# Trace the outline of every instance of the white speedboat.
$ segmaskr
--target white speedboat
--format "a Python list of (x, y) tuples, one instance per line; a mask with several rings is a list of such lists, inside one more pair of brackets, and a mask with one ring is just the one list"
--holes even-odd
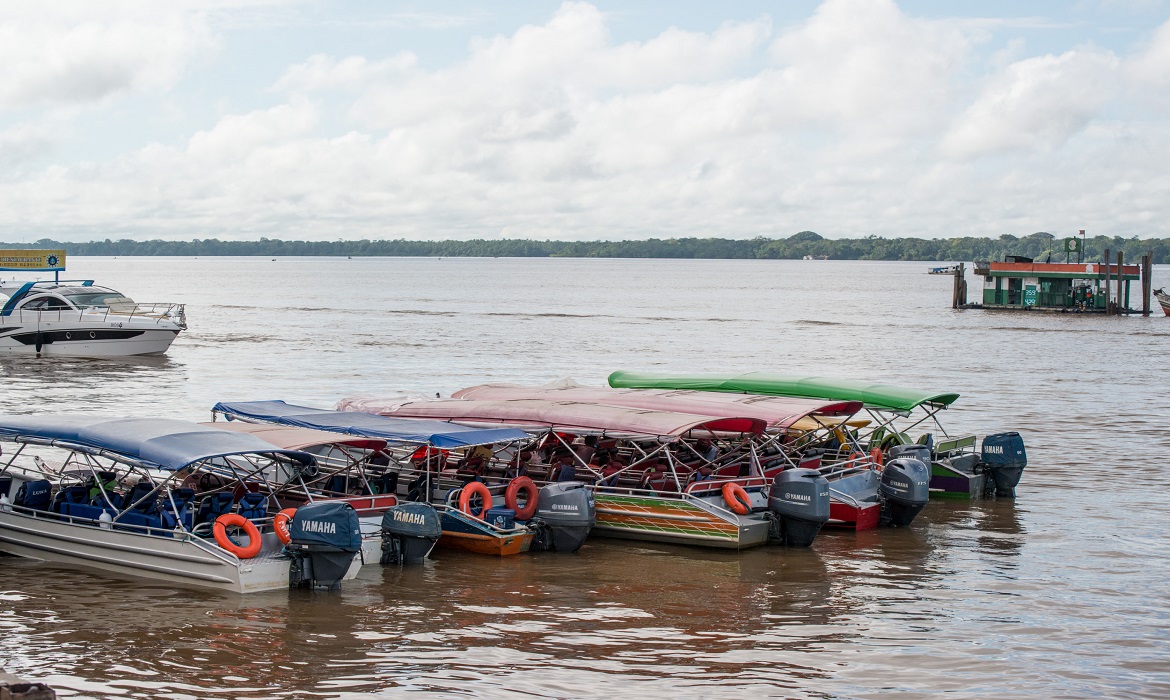
[(168, 303), (137, 303), (115, 290), (94, 285), (92, 280), (66, 281), (0, 282), (0, 355), (42, 355), (96, 357), (160, 355), (166, 352), (179, 333), (187, 328), (184, 305)]

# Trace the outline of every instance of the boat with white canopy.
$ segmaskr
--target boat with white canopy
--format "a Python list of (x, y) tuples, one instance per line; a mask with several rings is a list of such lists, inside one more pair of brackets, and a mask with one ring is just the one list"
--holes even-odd
[[(280, 449), (257, 437), (179, 420), (152, 418), (114, 418), (80, 415), (36, 415), (32, 416), (0, 416), (0, 442), (5, 448), (0, 458), (0, 551), (31, 558), (90, 567), (167, 582), (241, 593), (304, 586), (334, 587), (358, 573), (361, 544), (356, 512), (346, 503), (308, 503), (287, 524), (287, 544), (276, 530), (277, 505), (267, 494), (250, 492), (247, 485), (279, 473), (293, 479), (315, 467), (312, 455), (301, 451)], [(237, 527), (247, 536), (247, 546), (230, 534)]]

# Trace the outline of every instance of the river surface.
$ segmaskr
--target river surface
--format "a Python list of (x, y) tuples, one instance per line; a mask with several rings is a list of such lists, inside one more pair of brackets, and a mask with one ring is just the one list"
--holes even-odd
[[(766, 370), (869, 380), (963, 394), (942, 419), (951, 432), (1020, 431), (1030, 459), (1015, 501), (931, 502), (909, 529), (825, 533), (807, 550), (764, 548), (736, 554), (592, 538), (577, 555), (542, 554), (501, 560), (439, 551), (423, 566), (403, 570), (368, 566), (340, 592), (277, 592), (239, 596), (186, 590), (7, 557), (0, 558), (0, 668), (52, 684), (63, 698), (396, 698), (409, 691), (473, 698), (811, 697), (1170, 698), (1170, 554), (1166, 534), (1170, 446), (1170, 318), (1021, 314), (950, 310), (951, 278), (926, 275), (930, 263), (527, 259), (79, 258), (70, 258), (68, 278), (92, 278), (143, 302), (185, 302), (190, 325), (164, 358), (110, 361), (53, 359), (0, 360), (0, 410), (11, 413), (82, 412), (206, 420), (215, 401), (277, 399), (328, 408), (344, 395), (402, 393), (430, 396), (487, 381), (543, 382), (568, 377), (599, 387), (612, 369), (701, 372)], [(1170, 267), (1158, 266), (1154, 286), (1170, 285)], [(981, 280), (970, 277), (973, 302)]]

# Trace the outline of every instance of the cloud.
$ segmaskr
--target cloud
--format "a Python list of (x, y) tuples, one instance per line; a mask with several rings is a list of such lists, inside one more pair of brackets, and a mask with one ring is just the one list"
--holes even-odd
[(990, 78), (981, 94), (942, 139), (940, 149), (947, 156), (965, 158), (1036, 149), (1052, 150), (1059, 147), (1085, 128), (1116, 95), (1121, 61), (1110, 52), (1088, 48), (1066, 52), (1058, 56), (1048, 55), (1014, 62), (1001, 73)]
[[(1069, 228), (1152, 230), (1170, 214), (1170, 189), (1160, 157), (1170, 145), (1159, 96), (1170, 79), (1170, 30), (1163, 24), (1127, 51), (1110, 51), (1085, 42), (1037, 55), (1018, 34), (1020, 26), (1069, 25), (1060, 18), (923, 19), (909, 15), (890, 0), (826, 0), (804, 21), (779, 27), (766, 17), (686, 31), (664, 20), (636, 40), (615, 40), (612, 19), (592, 5), (574, 1), (506, 33), (474, 38), (450, 61), (422, 60), (406, 44), (334, 56), (313, 45), (269, 73), (239, 70), (253, 80), (216, 93), (222, 75), (196, 58), (235, 36), (221, 28), (255, 21), (255, 8), (219, 5), (205, 22), (196, 4), (153, 12), (154, 3), (134, 5), (116, 21), (79, 4), (70, 18), (20, 20), (60, 47), (84, 27), (155, 27), (176, 33), (167, 47), (151, 38), (103, 55), (110, 77), (89, 92), (63, 87), (92, 79), (91, 65), (81, 60), (53, 72), (26, 60), (19, 89), (0, 85), (11, 109), (54, 115), (51, 120), (21, 119), (0, 134), (0, 225), (86, 240), (110, 235), (177, 238), (428, 238), (517, 236), (571, 239), (783, 235), (810, 228), (826, 235), (992, 235)], [(64, 155), (51, 141), (55, 133), (85, 133), (85, 118), (62, 107), (78, 104), (112, 122), (135, 108), (163, 91), (179, 106), (201, 100), (212, 105), (163, 138), (151, 133), (112, 155), (89, 159)], [(158, 63), (149, 69), (127, 59), (134, 54)], [(281, 9), (261, 8), (259, 17), (278, 17)], [(193, 86), (180, 78), (201, 69)]]
[(7, 3), (0, 11), (0, 65), (5, 66), (5, 78), (0, 83), (0, 111), (43, 105), (71, 105), (99, 102), (117, 94), (171, 86), (192, 56), (211, 49), (215, 44), (200, 14), (165, 10), (166, 4), (146, 6), (126, 3), (127, 11), (115, 17), (105, 17), (94, 11), (97, 3), (61, 3), (37, 4), (38, 12), (31, 14), (23, 3)]

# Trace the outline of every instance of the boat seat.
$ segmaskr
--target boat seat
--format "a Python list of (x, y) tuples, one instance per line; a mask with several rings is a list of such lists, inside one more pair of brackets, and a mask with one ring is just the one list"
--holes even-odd
[(14, 499), (14, 505), (39, 510), (46, 510), (50, 507), (51, 495), (51, 483), (47, 480), (36, 480), (23, 483), (19, 488)]
[(231, 511), (234, 504), (234, 500), (231, 492), (217, 492), (204, 497), (200, 502), (196, 513), (195, 522), (196, 525), (208, 522), (213, 522), (220, 516)]
[(718, 468), (713, 472), (712, 477), (716, 479), (738, 478), (747, 475), (742, 472), (747, 463), (735, 464), (723, 466)]
[(59, 513), (64, 517), (76, 518), (81, 519), (97, 521), (105, 510), (100, 506), (91, 505), (84, 503), (63, 502)]
[(122, 514), (115, 525), (116, 529), (144, 534), (171, 536), (170, 530), (164, 528), (159, 515), (154, 513), (143, 512), (136, 509)]
[(0, 495), (7, 496), (11, 497), (10, 490), (11, 490), (12, 478), (8, 477), (0, 478)]
[(678, 486), (673, 478), (668, 474), (663, 476), (657, 476), (646, 481), (642, 488), (653, 491), (660, 494), (665, 493), (679, 493)]
[(327, 479), (323, 487), (323, 491), (332, 494), (340, 495), (347, 494), (347, 476), (344, 474), (334, 474)]
[[(161, 499), (160, 518), (163, 526), (169, 529), (174, 529), (179, 525), (188, 530), (192, 529), (194, 524), (194, 515), (191, 510), (191, 503), (195, 494), (194, 488), (179, 488), (171, 491), (169, 499), (165, 497)], [(172, 509), (172, 500), (174, 505)]]
[(396, 472), (387, 471), (372, 481), (375, 488), (379, 494), (396, 494), (399, 474)]
[[(128, 492), (123, 500), (122, 506), (127, 507), (134, 506), (134, 510), (141, 513), (153, 513), (156, 509), (158, 494), (156, 490), (156, 485), (146, 479), (141, 480)], [(145, 497), (140, 504), (134, 505), (134, 504)]]
[(259, 493), (247, 493), (240, 500), (237, 507), (237, 513), (245, 518), (249, 520), (257, 520), (267, 517), (267, 496)]
[(71, 485), (60, 489), (53, 499), (50, 511), (57, 513), (63, 513), (62, 509), (65, 504), (86, 504), (88, 499), (88, 488), (83, 485)]
[(115, 472), (97, 472), (96, 476), (91, 473), (86, 480), (85, 485), (88, 489), (87, 496), (91, 505), (103, 505), (105, 501), (102, 491), (109, 495), (111, 501), (120, 506), (121, 502), (117, 491), (119, 484)]

